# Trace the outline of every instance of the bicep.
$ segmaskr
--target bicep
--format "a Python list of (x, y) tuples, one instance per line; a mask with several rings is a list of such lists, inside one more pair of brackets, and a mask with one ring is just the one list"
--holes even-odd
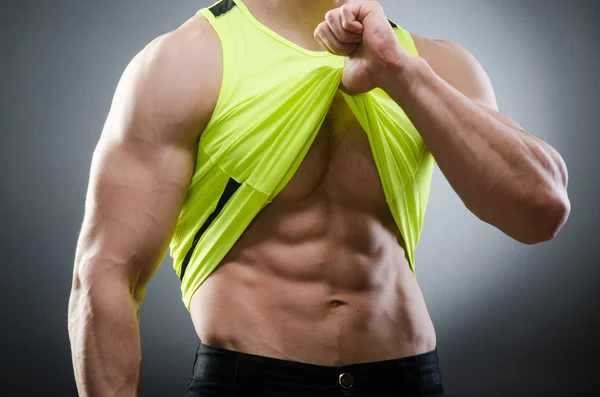
[[(112, 267), (117, 266), (119, 271), (127, 280), (136, 280), (141, 283), (151, 277), (163, 258), (180, 209), (186, 194), (187, 186), (193, 170), (195, 157), (192, 149), (169, 146), (151, 146), (145, 147), (135, 140), (127, 137), (116, 140), (108, 134), (100, 139), (93, 158), (81, 236), (84, 250), (81, 254), (87, 256), (83, 262), (105, 264)], [(86, 269), (94, 272), (102, 269)]]
[(446, 81), (497, 120), (512, 128), (523, 131), (525, 131), (518, 123), (508, 116), (500, 112), (498, 106), (496, 96), (490, 78), (476, 58), (465, 49), (459, 45), (449, 41), (442, 40), (438, 40), (439, 45), (442, 46), (437, 56), (447, 58), (445, 63), (440, 60), (435, 61), (438, 73)]
[(477, 104), (488, 109), (498, 110), (498, 107), (494, 90), (489, 77), (482, 66), (473, 55), (460, 45), (447, 40), (430, 40), (414, 34), (415, 40), (420, 56), (425, 59), (436, 74), (457, 90)]
[(499, 111), (496, 97), (491, 80), (482, 66), (472, 54), (458, 44), (445, 40), (429, 40), (414, 34), (420, 54), (428, 63), (435, 73), (450, 85), (465, 96), (495, 119), (514, 129), (525, 131), (517, 122)]
[[(132, 288), (140, 288), (151, 278), (165, 255), (194, 170), (199, 136), (210, 114), (206, 98), (210, 93), (201, 89), (210, 86), (201, 80), (193, 80), (189, 72), (196, 69), (189, 63), (195, 61), (188, 48), (182, 48), (181, 42), (172, 41), (165, 43), (157, 42), (135, 58), (125, 71), (117, 88), (105, 126), (93, 156), (83, 222), (76, 254), (76, 274), (81, 278), (120, 278)], [(210, 73), (206, 73), (208, 82), (211, 77)], [(186, 54), (183, 60), (178, 54)]]

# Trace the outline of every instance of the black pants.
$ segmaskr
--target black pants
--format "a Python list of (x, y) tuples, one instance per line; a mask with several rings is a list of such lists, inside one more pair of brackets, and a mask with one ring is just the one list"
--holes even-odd
[(420, 396), (443, 397), (443, 390), (438, 363), (437, 349), (429, 353), (404, 358), (336, 367), (314, 365), (236, 352), (200, 343), (197, 352), (192, 377), (187, 387), (187, 397), (346, 397), (415, 397)]

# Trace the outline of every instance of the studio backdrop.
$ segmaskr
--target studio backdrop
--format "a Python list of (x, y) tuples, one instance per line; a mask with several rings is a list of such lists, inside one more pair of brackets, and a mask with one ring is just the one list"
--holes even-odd
[[(577, 0), (381, 0), (389, 17), (413, 33), (456, 41), (475, 55), (491, 77), (501, 111), (557, 148), (569, 168), (572, 216), (557, 238), (545, 244), (524, 247), (469, 213), (439, 171), (435, 171), (424, 231), (416, 253), (417, 275), (437, 330), (443, 380), (448, 397), (600, 396), (599, 320), (600, 230), (600, 95), (600, 2)], [(0, 200), (1, 287), (0, 396), (76, 396), (67, 329), (67, 308), (76, 242), (82, 219), (91, 158), (121, 74), (130, 59), (155, 37), (176, 28), (201, 8), (210, 5), (209, 1), (107, 0), (101, 2), (4, 0), (0, 9)], [(142, 395), (148, 397), (183, 396), (191, 372), (197, 341), (191, 322), (180, 298), (179, 282), (168, 256), (150, 284), (142, 312), (143, 374)]]

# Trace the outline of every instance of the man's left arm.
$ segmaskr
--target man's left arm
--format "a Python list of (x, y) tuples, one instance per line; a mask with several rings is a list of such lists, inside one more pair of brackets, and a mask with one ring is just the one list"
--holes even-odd
[(482, 220), (495, 226), (509, 236), (525, 244), (534, 244), (552, 239), (565, 223), (570, 211), (570, 203), (566, 192), (568, 176), (565, 164), (558, 152), (543, 140), (529, 133), (509, 117), (499, 112), (491, 83), (486, 73), (473, 56), (461, 47), (450, 42), (429, 40), (413, 35), (421, 57), (417, 57), (404, 53), (398, 57), (390, 57), (394, 62), (381, 70), (377, 85), (402, 107), (419, 132), (432, 153), (440, 169), (469, 210)]

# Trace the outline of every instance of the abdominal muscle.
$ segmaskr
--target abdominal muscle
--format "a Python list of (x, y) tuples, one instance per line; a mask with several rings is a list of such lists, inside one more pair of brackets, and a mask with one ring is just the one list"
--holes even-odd
[[(333, 366), (398, 358), (432, 351), (436, 345), (435, 332), (419, 287), (397, 238), (397, 229), (386, 202), (364, 131), (349, 121), (348, 110), (339, 99), (332, 106), (331, 114), (294, 177), (277, 197), (259, 213), (218, 267), (193, 295), (190, 311), (197, 334), (203, 343), (235, 351), (313, 364)], [(331, 139), (342, 131), (344, 136)]]

